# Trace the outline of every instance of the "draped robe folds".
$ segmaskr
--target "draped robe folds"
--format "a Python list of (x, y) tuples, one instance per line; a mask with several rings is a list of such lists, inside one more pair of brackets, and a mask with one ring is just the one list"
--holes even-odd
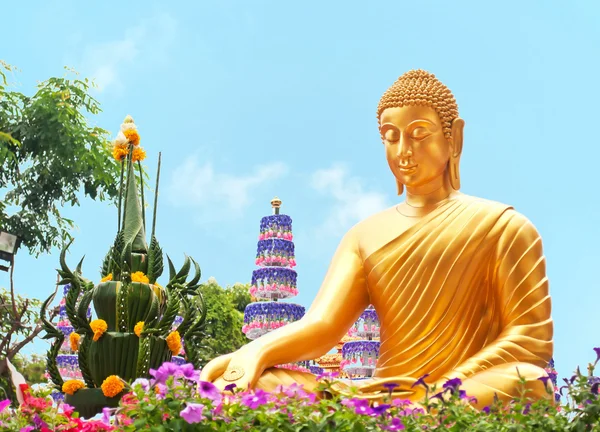
[[(537, 379), (545, 375), (544, 369), (551, 357), (553, 348), (551, 306), (540, 236), (527, 219), (505, 205), (465, 196), (445, 203), (388, 243), (361, 261), (370, 299), (378, 314), (381, 325), (381, 346), (375, 374), (371, 380), (357, 382), (358, 387), (365, 390), (357, 396), (372, 399), (388, 392), (382, 385), (397, 378), (419, 378), (429, 373), (426, 382), (439, 384), (450, 378), (460, 377), (468, 395), (478, 399), (477, 406), (489, 405), (496, 395), (504, 400), (520, 395), (520, 377), (525, 379), (533, 397), (548, 397), (544, 384)], [(257, 383), (260, 388), (273, 389), (276, 384), (302, 383), (309, 389), (314, 388), (314, 379), (310, 375), (279, 369), (268, 369)], [(413, 399), (423, 397), (411, 388), (399, 388), (397, 394)]]

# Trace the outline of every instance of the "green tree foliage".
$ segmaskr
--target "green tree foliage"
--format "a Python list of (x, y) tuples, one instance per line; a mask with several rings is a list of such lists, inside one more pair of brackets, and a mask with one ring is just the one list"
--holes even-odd
[(36, 354), (28, 355), (19, 355), (14, 358), (12, 362), (17, 370), (22, 374), (29, 385), (42, 383), (46, 383), (47, 379), (44, 377), (46, 370), (46, 360), (45, 356)]
[(79, 200), (82, 195), (101, 200), (114, 199), (118, 193), (119, 166), (111, 156), (111, 149), (107, 131), (91, 125), (88, 118), (101, 112), (98, 102), (89, 93), (91, 83), (86, 79), (79, 79), (71, 73), (64, 78), (51, 78), (38, 84), (34, 96), (28, 96), (13, 89), (8, 80), (15, 69), (0, 60), (0, 167), (0, 228), (20, 237), (23, 244), (36, 255), (64, 245), (70, 238), (70, 232), (75, 223), (61, 214), (60, 210), (63, 205), (79, 205)]
[(227, 292), (236, 310), (243, 313), (247, 305), (252, 301), (251, 296), (249, 292), (250, 284), (245, 284), (237, 283), (232, 286), (227, 288)]
[[(207, 308), (207, 317), (204, 332), (206, 336), (203, 341), (204, 347), (202, 351), (203, 364), (218, 356), (232, 352), (249, 342), (241, 330), (243, 323), (243, 309), (238, 311), (238, 306), (242, 306), (245, 297), (243, 291), (248, 291), (248, 285), (237, 284), (232, 287), (223, 288), (218, 285), (214, 278), (210, 278), (206, 283), (201, 285), (201, 289)], [(249, 303), (249, 293), (247, 298)]]

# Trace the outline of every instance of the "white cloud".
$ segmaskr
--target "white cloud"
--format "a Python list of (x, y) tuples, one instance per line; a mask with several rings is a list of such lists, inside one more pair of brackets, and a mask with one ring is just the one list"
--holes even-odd
[[(140, 20), (135, 26), (125, 29), (122, 38), (106, 42), (85, 46), (78, 68), (84, 75), (94, 80), (100, 92), (110, 87), (123, 88), (121, 74), (126, 70), (142, 63), (147, 64), (153, 62), (163, 62), (167, 60), (169, 49), (174, 41), (177, 27), (176, 22), (169, 14), (159, 14), (152, 17)], [(141, 73), (143, 69), (139, 67), (135, 70)]]
[(367, 190), (362, 179), (351, 175), (347, 167), (342, 164), (335, 164), (331, 167), (314, 172), (311, 179), (311, 186), (321, 194), (332, 198), (332, 206), (323, 223), (316, 229), (319, 236), (329, 233), (333, 235), (342, 235), (353, 225), (369, 216), (390, 206), (384, 193)]
[(189, 206), (196, 207), (201, 210), (210, 208), (212, 213), (216, 206), (225, 211), (240, 213), (247, 208), (252, 201), (252, 193), (262, 185), (286, 175), (288, 170), (286, 164), (279, 162), (256, 166), (251, 173), (239, 175), (216, 171), (210, 161), (200, 165), (196, 156), (192, 156), (176, 169), (173, 174), (170, 185), (170, 196), (173, 204), (180, 206)]

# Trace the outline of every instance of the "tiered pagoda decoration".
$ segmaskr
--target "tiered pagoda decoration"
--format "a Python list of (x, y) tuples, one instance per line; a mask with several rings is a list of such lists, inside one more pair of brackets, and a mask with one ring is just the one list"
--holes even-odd
[[(144, 188), (141, 162), (145, 157), (145, 152), (139, 145), (140, 137), (132, 118), (127, 116), (114, 144), (113, 155), (121, 165), (120, 190), (118, 205), (118, 228), (116, 238), (101, 267), (100, 282), (96, 285), (82, 276), (82, 260), (73, 271), (68, 267), (65, 258), (70, 242), (61, 253), (59, 274), (62, 278), (61, 285), (70, 285), (65, 302), (65, 311), (77, 337), (78, 364), (83, 378), (64, 381), (59, 369), (58, 355), (66, 335), (46, 318), (46, 308), (53, 301), (54, 293), (42, 305), (41, 315), (47, 339), (55, 339), (48, 354), (47, 367), (49, 375), (57, 390), (61, 390), (66, 394), (65, 401), (85, 417), (93, 416), (107, 406), (116, 406), (125, 390), (124, 382), (148, 376), (150, 367), (155, 369), (182, 351), (181, 339), (185, 337), (188, 361), (199, 367), (201, 360), (194, 355), (200, 351), (193, 348), (200, 343), (206, 312), (202, 297), (199, 291), (200, 267), (193, 259), (186, 257), (182, 267), (178, 272), (168, 257), (169, 275), (167, 284), (164, 288), (156, 282), (163, 272), (163, 253), (155, 235), (160, 157), (159, 157), (150, 242), (146, 244), (146, 221), (144, 209)], [(91, 320), (87, 313), (92, 302), (97, 319)], [(173, 331), (173, 325), (179, 313), (183, 319)], [(195, 271), (194, 277), (187, 281), (192, 265)]]
[(369, 306), (362, 314), (348, 333), (353, 339), (343, 344), (342, 351), (343, 358), (341, 368), (349, 378), (356, 379), (367, 378), (373, 376), (379, 354), (380, 344), (379, 340), (380, 332), (380, 325), (378, 317), (373, 307)]
[(342, 338), (342, 340), (335, 346), (336, 352), (324, 355), (315, 360), (316, 367), (311, 367), (311, 372), (317, 374), (326, 372), (329, 373), (338, 373), (340, 378), (346, 378), (349, 376), (341, 368), (343, 358), (342, 351), (344, 345), (348, 342), (361, 339), (356, 337), (353, 337), (348, 334)]
[[(261, 218), (260, 229), (255, 263), (260, 268), (253, 270), (250, 292), (251, 296), (258, 301), (248, 304), (245, 309), (243, 331), (249, 339), (256, 339), (269, 332), (298, 320), (304, 315), (305, 310), (303, 306), (291, 303), (280, 302), (279, 300), (291, 298), (298, 294), (297, 285), (297, 274), (294, 268), (296, 266), (291, 217), (280, 213), (282, 201), (276, 197), (271, 202), (274, 214)], [(289, 369), (308, 371), (308, 363), (303, 362), (296, 364), (281, 365), (277, 366)]]

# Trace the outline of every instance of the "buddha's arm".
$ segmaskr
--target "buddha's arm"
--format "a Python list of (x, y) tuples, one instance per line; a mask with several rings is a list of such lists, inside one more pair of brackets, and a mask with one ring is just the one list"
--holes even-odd
[(534, 226), (524, 217), (512, 210), (504, 215), (510, 218), (498, 244), (496, 262), (491, 275), (499, 300), (502, 323), (502, 329), (496, 340), (455, 369), (449, 376), (461, 376), (465, 378), (493, 366), (514, 362), (527, 363), (542, 367), (546, 366), (552, 355), (553, 347), (553, 323), (551, 317), (551, 302), (541, 239)]
[(263, 364), (265, 368), (285, 363), (316, 358), (326, 353), (337, 344), (350, 327), (369, 304), (369, 297), (355, 230), (351, 229), (344, 237), (335, 254), (320, 290), (307, 314), (300, 320), (281, 328), (262, 337), (253, 342), (259, 344)]

